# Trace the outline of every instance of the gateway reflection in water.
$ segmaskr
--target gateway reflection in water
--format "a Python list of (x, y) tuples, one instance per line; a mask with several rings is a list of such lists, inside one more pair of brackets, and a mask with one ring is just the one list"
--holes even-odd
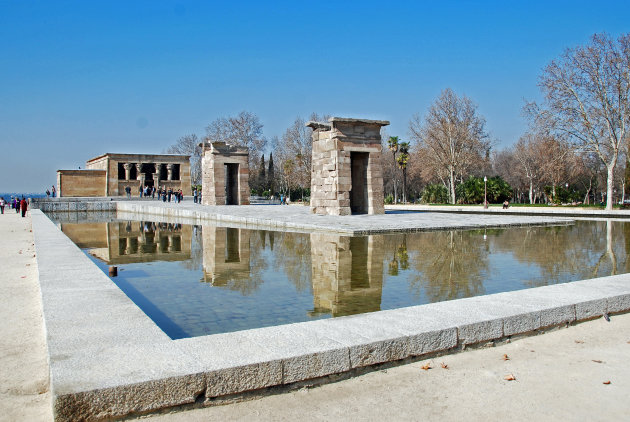
[(630, 223), (582, 221), (571, 226), (535, 227), (460, 231), (456, 230), (420, 233), (355, 237), (317, 233), (307, 234), (206, 226), (195, 226), (128, 221), (111, 223), (61, 224), (62, 230), (90, 255), (106, 273), (109, 265), (119, 265), (119, 275), (112, 280), (172, 338), (203, 335), (375, 311), (609, 275), (628, 271), (628, 246), (630, 242)]

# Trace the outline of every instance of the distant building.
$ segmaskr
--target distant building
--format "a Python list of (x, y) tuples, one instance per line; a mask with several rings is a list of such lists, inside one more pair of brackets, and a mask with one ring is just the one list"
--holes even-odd
[(185, 195), (191, 195), (190, 163), (188, 155), (161, 155), (108, 153), (91, 159), (86, 162), (86, 170), (57, 170), (57, 187), (60, 197), (87, 197), (110, 196), (125, 196), (125, 187), (130, 186), (132, 195), (138, 196), (140, 187), (151, 186), (169, 188), (176, 190), (182, 189)]

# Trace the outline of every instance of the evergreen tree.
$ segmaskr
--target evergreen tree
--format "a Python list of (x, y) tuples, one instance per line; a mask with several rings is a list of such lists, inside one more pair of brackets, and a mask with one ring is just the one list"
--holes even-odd
[(273, 153), (270, 153), (269, 161), (269, 165), (267, 175), (268, 179), (267, 181), (267, 185), (268, 189), (273, 196), (274, 192), (274, 176), (275, 178), (274, 172)]
[(261, 157), (260, 167), (258, 180), (258, 184), (260, 192), (261, 193), (267, 190), (266, 175), (264, 152)]

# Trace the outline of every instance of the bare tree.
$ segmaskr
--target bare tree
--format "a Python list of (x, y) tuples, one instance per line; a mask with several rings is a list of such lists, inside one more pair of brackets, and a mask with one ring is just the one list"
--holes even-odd
[(498, 175), (512, 187), (514, 192), (513, 197), (518, 202), (522, 202), (521, 194), (529, 189), (528, 181), (520, 170), (520, 164), (515, 153), (515, 148), (509, 147), (493, 153), (492, 162), (492, 173)]
[(444, 170), (447, 174), (447, 184), (450, 194), (451, 204), (456, 202), (455, 191), (457, 177), (463, 178), (471, 169), (474, 163), (482, 163), (488, 156), (490, 145), (485, 129), (485, 119), (477, 113), (477, 107), (467, 96), (459, 97), (449, 88), (442, 92), (440, 96), (431, 106), (427, 115), (423, 121), (418, 114), (413, 116), (409, 126), (411, 138), (418, 142), (419, 150), (426, 150), (424, 156), (432, 162), (434, 166)]
[(539, 159), (540, 147), (537, 138), (530, 132), (528, 132), (519, 139), (514, 149), (514, 155), (518, 164), (518, 169), (527, 181), (529, 202), (531, 204), (535, 203), (534, 188), (538, 187), (541, 176), (540, 162)]
[(168, 147), (164, 152), (169, 154), (190, 155), (191, 177), (192, 185), (201, 184), (202, 171), (201, 166), (201, 157), (202, 151), (199, 145), (199, 140), (196, 134), (191, 134), (180, 137), (176, 142), (176, 143)]
[(263, 135), (263, 125), (260, 121), (257, 115), (246, 111), (242, 111), (237, 116), (217, 118), (206, 127), (206, 139), (212, 142), (224, 142), (249, 148), (250, 168), (256, 167), (256, 158), (263, 153), (266, 145), (266, 139)]
[[(285, 174), (279, 175), (285, 179), (284, 184), (288, 189), (292, 187), (299, 187), (303, 196), (304, 190), (310, 188), (311, 181), (312, 159), (312, 130), (306, 126), (306, 122), (303, 118), (298, 116), (291, 125), (287, 128), (277, 144), (275, 151), (277, 152), (276, 156), (279, 160), (278, 168)], [(321, 116), (316, 113), (312, 113), (309, 119), (313, 121), (325, 121), (330, 117), (326, 115)]]
[(540, 78), (539, 84), (545, 95), (545, 109), (539, 111), (540, 115), (550, 119), (556, 132), (566, 135), (584, 151), (595, 153), (606, 166), (607, 174), (607, 182), (606, 209), (612, 209), (613, 201), (614, 171), (621, 151), (627, 147), (628, 137), (627, 128), (630, 123), (630, 34), (621, 35), (616, 41), (606, 34), (594, 34), (588, 44), (571, 49), (567, 49), (557, 60), (553, 60), (544, 70)]
[(278, 155), (283, 163), (289, 160), (293, 163), (289, 166), (292, 170), (295, 184), (303, 190), (310, 187), (311, 177), (312, 147), (312, 142), (311, 129), (307, 127), (304, 119), (297, 117), (289, 128), (287, 128), (281, 138), (278, 148)]

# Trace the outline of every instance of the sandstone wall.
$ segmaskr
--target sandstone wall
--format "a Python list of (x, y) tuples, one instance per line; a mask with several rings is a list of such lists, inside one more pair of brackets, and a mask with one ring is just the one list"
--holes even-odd
[(59, 170), (57, 187), (59, 192), (59, 197), (93, 197), (106, 196), (107, 172), (103, 170)]
[(382, 121), (336, 118), (332, 117), (329, 123), (309, 122), (308, 126), (313, 128), (312, 140), (313, 142), (311, 180), (311, 209), (313, 213), (335, 215), (352, 215), (351, 192), (353, 188), (352, 177), (352, 153), (366, 153), (368, 157), (366, 170), (367, 180), (361, 184), (366, 191), (367, 198), (363, 208), (360, 213), (375, 214), (384, 214), (383, 174), (381, 152), (382, 148), (380, 131), (381, 127), (390, 123)]
[(250, 190), (249, 185), (249, 177), (248, 152), (247, 148), (232, 146), (217, 142), (204, 146), (204, 154), (202, 160), (202, 204), (207, 205), (226, 205), (226, 200), (225, 189), (226, 185), (225, 174), (225, 164), (238, 164), (238, 205), (249, 205)]

